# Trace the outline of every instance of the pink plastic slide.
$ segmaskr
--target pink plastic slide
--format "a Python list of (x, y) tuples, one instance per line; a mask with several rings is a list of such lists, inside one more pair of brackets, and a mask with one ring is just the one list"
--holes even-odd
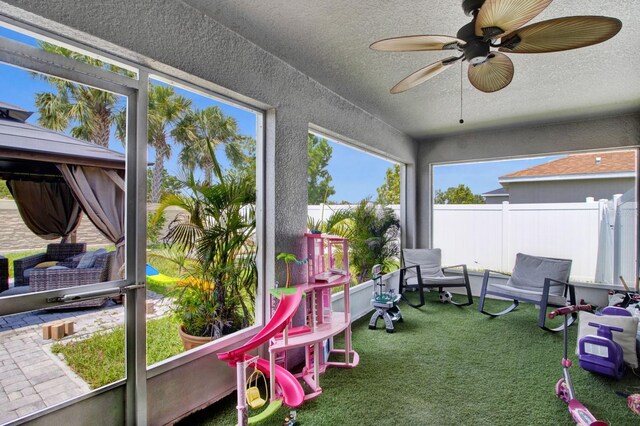
[(252, 337), (247, 343), (229, 352), (217, 354), (219, 359), (227, 362), (230, 366), (235, 367), (237, 361), (244, 359), (244, 354), (258, 347), (266, 342), (271, 338), (284, 330), (291, 320), (297, 309), (302, 298), (302, 291), (299, 287), (295, 294), (283, 294), (279, 304), (271, 319), (260, 332)]
[[(292, 294), (283, 294), (279, 304), (271, 319), (262, 330), (242, 346), (231, 351), (218, 354), (219, 359), (225, 361), (232, 367), (236, 367), (237, 362), (247, 358), (246, 353), (256, 348), (264, 343), (277, 334), (283, 331), (290, 322), (299, 306), (302, 298), (302, 290), (298, 289), (296, 293)], [(275, 379), (281, 390), (284, 404), (290, 407), (296, 407), (302, 404), (305, 395), (302, 387), (295, 377), (289, 371), (277, 365), (275, 367)], [(268, 360), (258, 359), (256, 363), (258, 369), (263, 372), (266, 376), (270, 376), (270, 366)]]
[[(275, 379), (282, 392), (283, 402), (286, 406), (294, 408), (300, 406), (304, 401), (305, 394), (304, 390), (296, 378), (287, 370), (276, 364), (275, 369), (276, 375)], [(270, 376), (270, 368), (269, 361), (264, 359), (259, 358), (257, 361), (257, 368), (261, 371), (268, 377)]]

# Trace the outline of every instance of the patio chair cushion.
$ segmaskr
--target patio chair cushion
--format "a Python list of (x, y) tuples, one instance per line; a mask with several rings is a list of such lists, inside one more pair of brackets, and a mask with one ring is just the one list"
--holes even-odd
[(70, 263), (75, 262), (76, 264), (79, 263), (79, 262), (86, 253), (87, 252), (83, 252), (66, 258), (64, 261), (66, 263)]
[(79, 269), (87, 269), (93, 267), (98, 256), (106, 254), (106, 249), (100, 249), (95, 251), (85, 253), (80, 260), (76, 268)]
[[(637, 368), (639, 364), (638, 361), (638, 355), (636, 349), (636, 343), (639, 318), (634, 317), (607, 315), (597, 315), (587, 312), (583, 311), (579, 312), (579, 320), (578, 341), (583, 337), (589, 335), (597, 335), (597, 328), (587, 324), (591, 322), (623, 328), (623, 332), (613, 332), (613, 340), (622, 346), (624, 362), (633, 368)], [(576, 345), (576, 355), (579, 355), (579, 345)]]
[(44, 261), (46, 262), (42, 262), (36, 265), (35, 268), (48, 268), (52, 266), (56, 266), (58, 263), (58, 261)]
[[(535, 289), (539, 289), (538, 294), (543, 288), (546, 277), (561, 282), (568, 282), (572, 262), (568, 260), (547, 258), (518, 253), (516, 257), (516, 263), (512, 274), (506, 285), (520, 290)], [(564, 291), (564, 286), (550, 286), (550, 295), (562, 295)]]
[[(422, 280), (423, 284), (458, 284), (463, 285), (465, 284), (465, 280), (464, 276), (440, 276), (436, 277), (432, 276), (426, 276), (422, 274)], [(417, 275), (413, 274), (415, 275), (406, 279), (406, 284), (410, 286), (413, 285), (418, 285), (418, 280)]]
[(61, 270), (70, 269), (70, 268), (65, 266), (59, 265), (54, 265), (56, 266), (52, 266), (48, 268), (46, 269), (48, 270)]
[(23, 276), (27, 281), (31, 274), (36, 268), (29, 268), (23, 271)]
[(87, 269), (92, 267), (95, 261), (96, 256), (96, 252), (86, 252), (82, 257), (79, 262), (76, 268), (79, 269)]
[[(404, 249), (403, 252), (404, 266), (409, 267), (415, 265), (419, 265), (421, 274), (424, 283), (426, 277), (444, 277), (441, 265), (441, 251), (438, 247), (434, 249)], [(407, 281), (413, 277), (415, 278), (415, 282), (417, 285), (417, 275), (414, 269), (408, 269), (406, 273)]]
[[(521, 299), (530, 300), (538, 303), (542, 301), (542, 294), (541, 290), (529, 290), (512, 286), (507, 284), (503, 284), (489, 283), (487, 290), (491, 292), (497, 292), (506, 295), (515, 299)], [(551, 289), (547, 300), (548, 304), (562, 306), (566, 305), (566, 298), (561, 294), (551, 294)], [(560, 288), (562, 294), (563, 287)], [(555, 290), (553, 287), (550, 288)]]

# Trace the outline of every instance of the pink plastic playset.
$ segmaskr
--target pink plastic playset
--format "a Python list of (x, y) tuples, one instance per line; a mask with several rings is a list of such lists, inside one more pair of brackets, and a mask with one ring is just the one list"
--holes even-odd
[[(350, 278), (348, 256), (348, 240), (341, 237), (317, 234), (304, 234), (308, 254), (306, 282), (295, 287), (282, 289), (273, 289), (270, 294), (277, 306), (266, 326), (244, 345), (229, 352), (218, 354), (218, 358), (237, 370), (238, 426), (256, 423), (273, 415), (283, 405), (294, 408), (300, 406), (304, 401), (321, 395), (320, 376), (328, 367), (351, 368), (358, 366), (360, 356), (352, 349), (349, 289)], [(257, 369), (270, 379), (269, 405), (256, 415), (248, 417), (246, 368)], [(305, 361), (301, 372), (294, 374), (287, 370), (287, 352), (297, 348), (304, 348)], [(331, 289), (340, 286), (344, 288), (344, 312), (332, 312)], [(246, 354), (268, 342), (269, 360)], [(344, 332), (344, 349), (334, 349), (332, 338)], [(303, 311), (304, 324), (293, 327), (292, 321), (299, 308)], [(310, 390), (306, 393), (301, 382)]]

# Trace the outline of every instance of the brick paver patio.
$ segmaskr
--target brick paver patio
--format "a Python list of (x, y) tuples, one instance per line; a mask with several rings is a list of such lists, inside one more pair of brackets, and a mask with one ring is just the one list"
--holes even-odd
[[(34, 311), (26, 313), (0, 317), (0, 423), (4, 423), (33, 412), (56, 404), (89, 391), (89, 386), (67, 366), (59, 356), (51, 352), (51, 346), (58, 341), (42, 339), (42, 325), (58, 320), (75, 321), (75, 333), (59, 341), (86, 337), (94, 333), (111, 329), (124, 323), (124, 308), (109, 301), (103, 308), (98, 309), (63, 312)], [(151, 318), (163, 316), (168, 310), (168, 303), (162, 303), (161, 296), (148, 291), (146, 299), (154, 301), (155, 312), (146, 317)]]

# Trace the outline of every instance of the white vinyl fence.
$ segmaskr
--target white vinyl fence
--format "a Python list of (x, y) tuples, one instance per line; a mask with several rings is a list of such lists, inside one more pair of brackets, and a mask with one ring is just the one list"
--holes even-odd
[[(508, 272), (513, 269), (516, 254), (520, 252), (548, 257), (572, 259), (571, 281), (622, 285), (618, 276), (623, 276), (628, 283), (634, 283), (636, 266), (636, 219), (637, 209), (634, 191), (621, 196), (617, 195), (610, 201), (606, 200), (594, 201), (590, 199), (583, 203), (510, 204), (506, 202), (501, 205), (454, 205), (446, 204), (433, 206), (433, 247), (442, 248), (443, 265), (467, 264), (469, 269), (481, 271), (487, 269)], [(324, 205), (309, 205), (307, 214), (316, 220), (326, 219), (336, 210), (356, 207), (348, 205)], [(391, 206), (399, 217), (400, 205)]]
[[(517, 252), (550, 257), (572, 259), (571, 281), (619, 283), (617, 276), (625, 271), (632, 280), (635, 264), (635, 250), (628, 240), (635, 240), (635, 212), (631, 213), (629, 208), (617, 209), (618, 216), (622, 213), (625, 219), (619, 220), (608, 216), (603, 206), (612, 204), (604, 200), (597, 202), (589, 200), (584, 203), (512, 204), (506, 202), (501, 205), (435, 205), (433, 211), (433, 246), (442, 248), (444, 265), (466, 263), (470, 269), (490, 269), (507, 272), (512, 270)], [(625, 239), (613, 237), (614, 243), (603, 241), (603, 236), (625, 224)]]
[[(348, 209), (357, 207), (357, 205), (341, 204), (337, 205), (329, 204), (319, 205), (308, 205), (308, 217), (312, 218), (316, 221), (322, 220), (326, 220), (330, 217), (333, 212), (343, 209)], [(392, 208), (399, 219), (400, 216), (400, 205), (389, 205), (388, 207)]]

